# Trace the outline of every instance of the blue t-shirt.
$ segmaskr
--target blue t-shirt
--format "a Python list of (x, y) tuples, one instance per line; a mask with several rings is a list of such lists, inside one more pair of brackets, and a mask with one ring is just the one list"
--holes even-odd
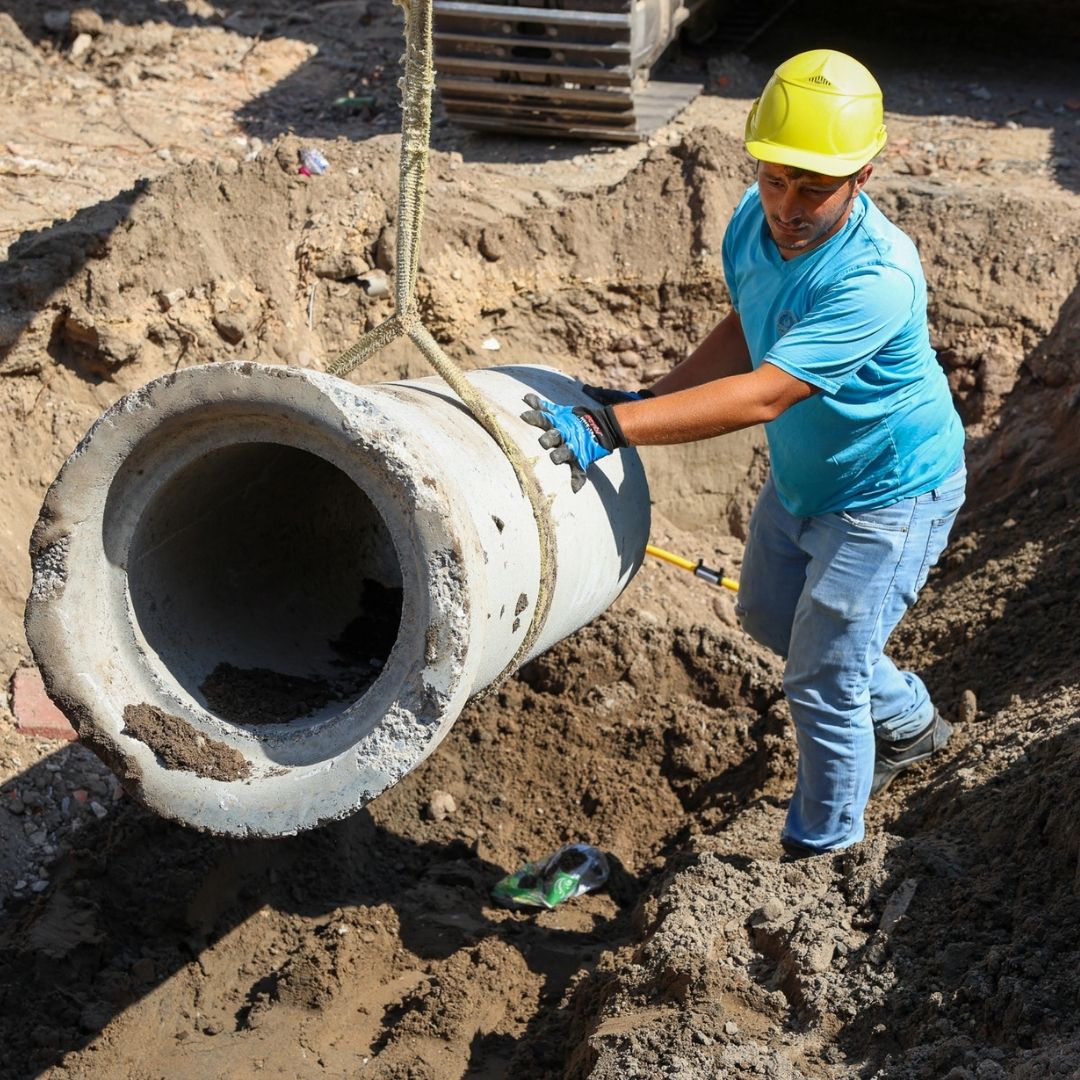
[(765, 425), (774, 483), (783, 505), (797, 517), (879, 507), (931, 490), (960, 465), (965, 435), (943, 371), (930, 344), (926, 313), (926, 285), (915, 244), (880, 212), (865, 193), (860, 193), (843, 228), (818, 248), (786, 261), (770, 236), (756, 184), (744, 194), (724, 235), (724, 270), (733, 305), (740, 318), (754, 368), (767, 361), (821, 390)]

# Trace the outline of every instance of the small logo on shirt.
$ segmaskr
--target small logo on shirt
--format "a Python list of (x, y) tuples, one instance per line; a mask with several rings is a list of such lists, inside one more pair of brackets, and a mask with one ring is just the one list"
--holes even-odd
[(798, 321), (798, 317), (795, 312), (789, 309), (784, 309), (778, 315), (776, 319), (776, 330), (779, 337), (783, 336), (796, 325)]

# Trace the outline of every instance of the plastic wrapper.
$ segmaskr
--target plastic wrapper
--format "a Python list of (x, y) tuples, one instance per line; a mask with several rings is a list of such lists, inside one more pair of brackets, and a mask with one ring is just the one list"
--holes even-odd
[(608, 861), (604, 853), (587, 844), (577, 843), (564, 846), (545, 860), (528, 863), (502, 879), (493, 887), (492, 896), (496, 903), (509, 908), (540, 907), (550, 909), (567, 900), (602, 887), (607, 881), (609, 873)]

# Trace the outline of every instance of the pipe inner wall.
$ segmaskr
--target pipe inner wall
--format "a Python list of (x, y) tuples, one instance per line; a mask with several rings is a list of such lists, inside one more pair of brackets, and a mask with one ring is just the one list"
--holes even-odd
[(238, 724), (299, 723), (310, 725), (341, 711), (362, 695), (386, 663), (398, 634), (402, 604), (401, 573), (388, 529), (368, 496), (341, 469), (310, 452), (274, 443), (248, 443), (216, 449), (180, 471), (156, 492), (141, 516), (128, 553), (127, 578), (133, 615), (142, 638), (183, 690), (211, 713)]

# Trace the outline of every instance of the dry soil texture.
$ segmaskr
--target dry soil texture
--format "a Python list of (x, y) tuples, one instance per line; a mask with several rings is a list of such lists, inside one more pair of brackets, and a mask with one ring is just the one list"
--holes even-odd
[[(911, 770), (871, 807), (867, 842), (839, 855), (782, 864), (777, 839), (796, 764), (778, 665), (736, 629), (730, 596), (660, 563), (648, 564), (613, 609), (467, 711), (429, 761), (353, 819), (295, 839), (238, 842), (192, 833), (143, 811), (85, 749), (25, 739), (0, 715), (0, 1075), (20, 1078), (503, 1077), (1027, 1078), (1080, 1075), (1080, 736), (1080, 492), (1079, 89), (1059, 46), (1076, 29), (1066, 5), (1038, 4), (1043, 41), (1033, 43), (1031, 21), (999, 25), (1009, 5), (952, 5), (939, 42), (919, 2), (884, 9), (859, 40), (841, 23), (833, 40), (872, 59), (885, 87), (891, 140), (869, 190), (920, 245), (929, 279), (933, 336), (968, 428), (972, 488), (952, 546), (893, 643), (898, 658), (922, 671), (957, 734), (932, 766)], [(66, 13), (8, 0), (0, 11), (0, 546), (0, 659), (5, 677), (28, 658), (20, 617), (29, 582), (26, 543), (46, 486), (94, 418), (124, 392), (179, 366), (237, 358), (320, 367), (392, 310), (400, 13), (381, 1), (251, 6), (124, 0)], [(789, 13), (745, 56), (705, 47), (675, 57), (675, 73), (702, 79), (707, 92), (648, 145), (620, 148), (471, 136), (437, 119), (420, 284), (425, 320), (464, 366), (541, 360), (589, 380), (639, 386), (679, 360), (728, 309), (717, 253), (725, 224), (750, 174), (738, 137), (749, 101), (777, 60), (828, 35)], [(647, 455), (658, 543), (737, 571), (746, 517), (766, 465), (759, 435)], [(493, 906), (489, 889), (506, 870), (579, 839), (612, 855), (610, 887), (537, 916)], [(368, 380), (424, 373), (421, 358), (400, 347), (352, 377)], [(299, 148), (319, 147), (332, 165), (321, 178), (297, 173)]]

